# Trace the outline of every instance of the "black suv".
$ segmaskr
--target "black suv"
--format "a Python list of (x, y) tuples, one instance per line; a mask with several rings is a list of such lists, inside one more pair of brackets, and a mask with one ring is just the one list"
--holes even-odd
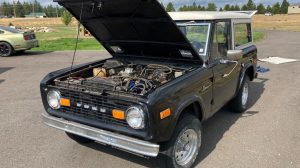
[(201, 124), (225, 105), (229, 103), (233, 111), (244, 112), (247, 108), (249, 84), (256, 76), (257, 48), (252, 42), (251, 18), (254, 13), (232, 12), (181, 12), (167, 13), (158, 1), (154, 0), (92, 0), (88, 1), (78, 0), (58, 0), (57, 2), (71, 12), (83, 25), (106, 49), (112, 56), (112, 58), (85, 64), (50, 73), (41, 81), (41, 93), (46, 113), (42, 114), (44, 123), (52, 127), (65, 131), (69, 137), (80, 143), (95, 141), (107, 144), (134, 153), (150, 157), (156, 157), (160, 152), (162, 161), (167, 167), (191, 167), (198, 155), (201, 144)]

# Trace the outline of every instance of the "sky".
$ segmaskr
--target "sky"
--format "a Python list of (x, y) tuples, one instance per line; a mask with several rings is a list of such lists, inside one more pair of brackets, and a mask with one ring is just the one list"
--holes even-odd
[[(191, 5), (194, 1), (198, 4), (196, 5), (206, 5), (211, 2), (215, 3), (218, 7), (222, 7), (226, 4), (230, 4), (234, 5), (237, 4), (239, 5), (244, 4), (249, 0), (158, 0), (166, 4), (169, 2), (172, 2), (175, 6), (177, 8), (184, 5)], [(262, 3), (266, 5), (271, 5), (277, 2), (282, 2), (282, 0), (255, 0), (253, 1), (257, 4)], [(47, 5), (51, 4), (55, 5), (57, 4), (52, 1), (54, 0), (38, 0), (41, 4), (46, 6)], [(298, 3), (300, 2), (300, 0), (289, 0), (289, 1), (291, 4)], [(11, 2), (14, 0), (0, 0), (0, 4), (1, 3), (5, 1), (7, 2)], [(34, 0), (19, 0), (22, 2), (24, 1), (31, 2)]]

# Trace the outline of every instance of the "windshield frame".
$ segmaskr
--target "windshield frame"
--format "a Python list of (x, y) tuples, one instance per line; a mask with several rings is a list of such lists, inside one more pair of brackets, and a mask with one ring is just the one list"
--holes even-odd
[[(200, 22), (191, 21), (187, 22), (176, 22), (176, 24), (178, 27), (179, 29), (179, 26), (208, 26), (207, 34), (206, 39), (205, 52), (203, 53), (201, 53), (198, 51), (196, 49), (192, 44), (191, 45), (194, 49), (198, 55), (203, 56), (207, 56), (208, 50), (209, 42), (211, 31), (211, 23), (209, 22)], [(189, 39), (188, 40), (187, 36), (180, 31), (190, 43), (191, 43)]]

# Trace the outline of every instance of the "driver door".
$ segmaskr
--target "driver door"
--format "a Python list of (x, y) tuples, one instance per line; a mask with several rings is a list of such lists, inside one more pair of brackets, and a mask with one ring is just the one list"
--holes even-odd
[(236, 63), (228, 62), (230, 63), (221, 63), (221, 59), (227, 59), (227, 51), (232, 49), (232, 39), (231, 23), (228, 19), (228, 21), (224, 21), (216, 22), (214, 28), (214, 35), (212, 44), (211, 49), (210, 61), (209, 62), (212, 67), (214, 76), (213, 89), (213, 98), (212, 111), (213, 113), (217, 111), (225, 105), (234, 95), (236, 90), (237, 85), (238, 73), (232, 73), (226, 77), (226, 74), (230, 72), (235, 68), (237, 68)]

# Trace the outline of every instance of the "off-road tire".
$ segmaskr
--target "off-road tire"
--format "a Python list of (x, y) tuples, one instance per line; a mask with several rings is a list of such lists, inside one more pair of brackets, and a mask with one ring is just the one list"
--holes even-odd
[(12, 55), (13, 53), (13, 49), (11, 45), (9, 43), (5, 42), (0, 42), (0, 57), (7, 57)]
[(93, 142), (93, 140), (83, 137), (70, 133), (66, 132), (67, 136), (78, 143), (83, 144)]
[[(199, 119), (193, 115), (189, 114), (187, 114), (179, 121), (171, 138), (170, 141), (167, 142), (163, 144), (161, 144), (161, 151), (158, 157), (158, 163), (160, 167), (173, 168), (188, 168), (192, 167), (198, 155), (200, 148), (201, 144), (202, 130), (201, 123)], [(183, 165), (179, 165), (176, 160), (175, 155), (175, 147), (179, 139), (179, 137), (181, 137), (185, 131), (190, 130), (190, 129), (194, 130), (197, 135), (196, 151), (192, 156), (192, 158), (187, 164)]]
[[(230, 103), (229, 103), (231, 110), (237, 113), (241, 113), (245, 112), (248, 108), (249, 101), (249, 97), (250, 89), (249, 91), (250, 82), (249, 77), (246, 75), (245, 75), (240, 88), (236, 96), (232, 99)], [(244, 87), (247, 87), (248, 91), (246, 103), (243, 103), (243, 97)]]

